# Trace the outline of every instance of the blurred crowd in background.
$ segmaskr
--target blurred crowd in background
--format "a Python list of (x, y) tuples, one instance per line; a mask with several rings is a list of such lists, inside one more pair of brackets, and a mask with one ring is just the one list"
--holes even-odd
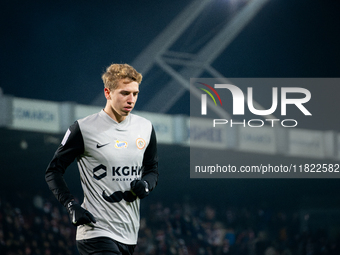
[[(142, 201), (141, 212), (141, 225), (138, 243), (134, 255), (158, 254), (163, 255), (173, 254), (186, 255), (217, 255), (221, 254), (236, 255), (303, 255), (340, 254), (340, 238), (330, 237), (327, 229), (319, 229), (311, 231), (301, 229), (299, 212), (288, 210), (275, 210), (262, 207), (252, 208), (242, 207), (235, 207), (224, 204), (215, 205), (192, 203), (191, 201), (167, 204), (167, 200), (154, 202), (151, 196)], [(65, 255), (78, 254), (75, 243), (75, 229), (70, 222), (66, 209), (61, 206), (54, 197), (38, 194), (17, 193), (0, 197), (0, 254), (7, 255)]]

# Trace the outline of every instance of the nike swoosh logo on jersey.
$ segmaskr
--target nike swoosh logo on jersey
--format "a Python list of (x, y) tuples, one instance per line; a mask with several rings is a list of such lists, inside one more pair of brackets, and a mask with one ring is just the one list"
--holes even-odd
[(109, 144), (110, 143), (100, 145), (100, 144), (97, 143), (96, 147), (99, 148), (103, 147)]

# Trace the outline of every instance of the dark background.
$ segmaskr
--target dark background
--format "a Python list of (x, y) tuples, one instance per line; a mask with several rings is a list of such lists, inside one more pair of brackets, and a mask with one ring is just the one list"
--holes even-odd
[[(134, 59), (190, 1), (186, 0), (160, 1), (156, 0), (144, 1), (31, 1), (14, 0), (0, 2), (0, 86), (4, 94), (18, 97), (56, 101), (71, 101), (81, 104), (90, 104), (102, 89), (101, 74), (110, 63), (131, 63)], [(340, 2), (335, 0), (271, 0), (219, 57), (211, 65), (226, 77), (339, 77), (340, 67), (340, 25)], [(275, 207), (304, 207), (333, 208), (339, 206), (338, 195), (339, 179), (231, 179), (207, 179), (197, 180), (189, 178), (189, 148), (176, 145), (159, 145), (160, 171), (159, 186), (151, 197), (161, 200), (165, 197), (171, 201), (190, 199), (199, 203), (250, 205), (265, 204)], [(0, 190), (2, 194), (9, 192), (48, 192), (44, 179), (44, 172), (47, 165), (57, 147), (62, 135), (56, 135), (9, 130), (0, 128), (0, 163), (1, 167)], [(336, 114), (338, 107), (338, 87), (327, 90), (320, 89), (314, 100), (330, 109), (333, 113), (324, 115), (325, 124), (315, 123), (315, 127), (301, 123), (302, 127), (313, 129), (340, 131)], [(316, 162), (312, 159), (287, 158), (282, 155), (270, 156), (226, 151), (226, 156), (236, 160), (240, 163), (248, 157), (278, 164), (283, 160), (300, 163)], [(68, 184), (76, 194), (81, 194), (78, 174), (75, 163), (66, 174)], [(176, 105), (169, 110), (168, 114), (189, 114), (188, 93)], [(154, 88), (149, 84), (145, 84), (145, 88), (140, 95), (136, 110), (141, 109), (144, 103), (151, 99)], [(23, 139), (29, 146), (24, 150), (19, 146)], [(223, 0), (217, 0), (215, 4), (223, 4)]]

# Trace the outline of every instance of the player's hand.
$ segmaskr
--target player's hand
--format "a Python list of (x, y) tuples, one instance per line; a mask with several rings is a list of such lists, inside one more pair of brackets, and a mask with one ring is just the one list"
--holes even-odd
[(77, 226), (85, 224), (92, 223), (90, 222), (96, 223), (96, 221), (94, 217), (90, 212), (83, 208), (77, 203), (73, 201), (72, 201), (67, 204), (67, 209), (70, 215), (71, 221), (74, 226)]
[(135, 180), (130, 183), (131, 188), (132, 192), (136, 195), (141, 199), (142, 199), (149, 195), (148, 183), (146, 181), (139, 180)]

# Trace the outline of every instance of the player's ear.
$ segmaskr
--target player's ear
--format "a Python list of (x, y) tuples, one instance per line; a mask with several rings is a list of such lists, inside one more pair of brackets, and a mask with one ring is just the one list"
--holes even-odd
[(111, 99), (110, 90), (110, 89), (105, 87), (104, 90), (104, 94), (106, 99), (109, 100)]

